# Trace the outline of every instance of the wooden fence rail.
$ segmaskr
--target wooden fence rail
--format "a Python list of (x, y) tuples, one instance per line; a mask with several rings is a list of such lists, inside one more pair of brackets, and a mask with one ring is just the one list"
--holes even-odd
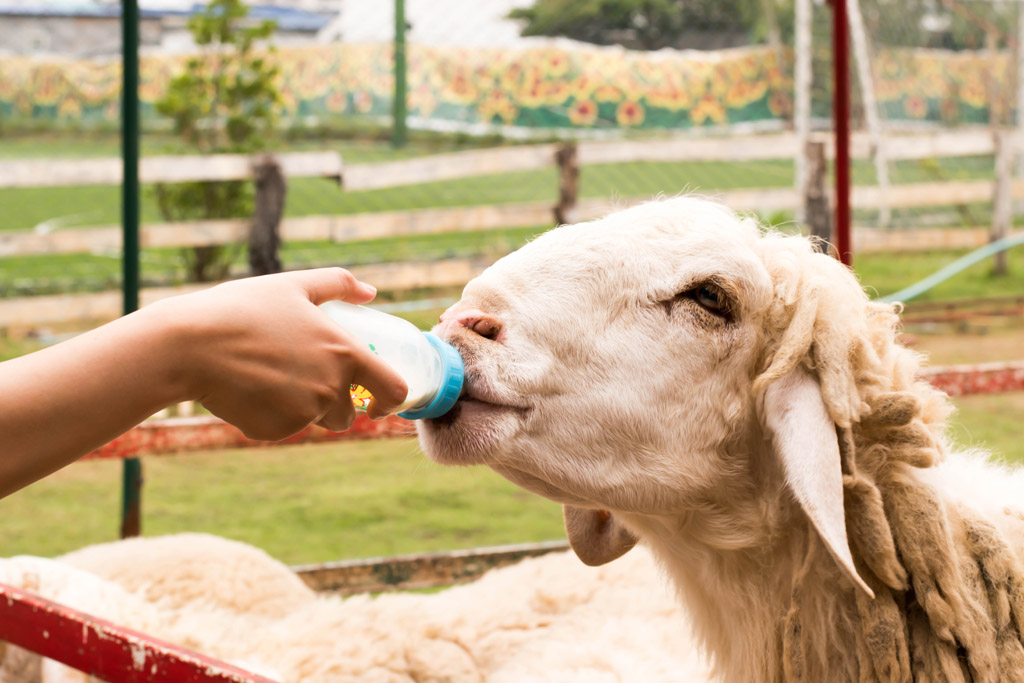
[[(13, 160), (0, 162), (0, 188), (19, 188), (94, 185), (118, 185), (122, 183), (123, 161), (119, 158), (97, 158), (93, 159), (59, 159)], [(261, 156), (223, 154), (202, 156), (188, 155), (146, 157), (140, 161), (139, 176), (142, 183), (177, 183), (182, 182), (244, 180), (252, 178), (252, 166)], [(337, 152), (297, 152), (274, 154), (287, 177), (327, 177), (342, 180), (342, 159)]]
[[(42, 327), (69, 325), (74, 326), (91, 325), (112, 320), (121, 315), (122, 298), (119, 290), (108, 292), (37, 296), (20, 298), (0, 299), (0, 335), (20, 336), (24, 332)], [(395, 262), (352, 267), (348, 269), (361, 280), (378, 284), (381, 289), (410, 290), (420, 288), (460, 287), (480, 273), (491, 263), (491, 259), (484, 257), (418, 262)], [(217, 283), (206, 283), (179, 286), (146, 288), (141, 291), (141, 304), (146, 305), (168, 297), (192, 292), (212, 286)]]
[(557, 144), (512, 146), (457, 152), (416, 158), (399, 161), (346, 166), (343, 182), (345, 189), (349, 191), (367, 190), (418, 184), (477, 176), (536, 170), (554, 166)]
[[(475, 176), (552, 168), (557, 144), (511, 146), (456, 152), (382, 163), (345, 164), (336, 152), (276, 153), (287, 177), (339, 177), (349, 191), (385, 188)], [(579, 162), (584, 165), (638, 162), (722, 161), (727, 162), (794, 158), (797, 153), (797, 138), (792, 132), (727, 138), (687, 137), (664, 139), (579, 143)], [(0, 162), (0, 188), (75, 185), (116, 185), (121, 183), (122, 166), (119, 158), (73, 159), (12, 160)], [(140, 161), (140, 179), (146, 183), (250, 179), (253, 157), (241, 155), (181, 156), (146, 157)], [(959, 131), (890, 135), (885, 138), (887, 160), (902, 160), (995, 154), (995, 143), (990, 130), (980, 128)], [(870, 158), (871, 144), (867, 134), (854, 134), (851, 151), (855, 158)], [(828, 155), (833, 155), (831, 137), (822, 137)], [(1021, 148), (1021, 139), (1015, 136), (1010, 141)]]
[[(476, 231), (551, 224), (553, 202), (527, 202), (510, 204), (401, 211), (372, 212), (341, 215), (319, 215), (287, 218), (282, 221), (281, 234), (284, 241), (326, 241), (341, 242), (462, 231)], [(117, 254), (121, 247), (122, 233), (118, 225), (87, 228), (71, 228), (42, 233), (32, 231), (0, 232), (0, 257), (76, 253)], [(877, 187), (854, 187), (852, 201), (857, 208), (873, 209), (885, 204), (891, 208), (913, 208), (991, 202), (992, 182), (983, 180), (899, 185), (892, 187), (884, 198)], [(200, 246), (244, 242), (248, 234), (249, 220), (240, 219), (148, 224), (140, 228), (140, 244), (148, 248)], [(720, 190), (704, 193), (738, 210), (767, 212), (796, 209), (801, 201), (799, 193), (792, 188)], [(574, 214), (581, 220), (598, 217), (612, 209), (643, 201), (648, 197), (614, 199), (587, 199), (579, 201)], [(1024, 200), (1024, 179), (1012, 183), (1012, 198)]]
[[(503, 205), (487, 205), (449, 208), (284, 218), (281, 225), (281, 236), (284, 241), (327, 241), (342, 242), (458, 231), (472, 231), (551, 224), (552, 206), (546, 201)], [(72, 228), (45, 233), (25, 232), (0, 232), (0, 257), (68, 253), (120, 253), (122, 233), (117, 225), (90, 228)], [(250, 220), (211, 220), (143, 225), (140, 229), (140, 244), (148, 248), (199, 246), (242, 242), (247, 239)]]

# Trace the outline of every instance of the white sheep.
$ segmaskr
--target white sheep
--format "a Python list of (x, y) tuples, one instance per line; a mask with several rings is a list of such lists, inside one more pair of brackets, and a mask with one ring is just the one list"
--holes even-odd
[[(463, 301), (445, 315), (438, 331), (459, 346), (466, 361), (468, 394), (449, 416), (421, 425), (421, 438), (431, 458), (449, 464), (485, 464), (529, 489), (565, 504), (567, 531), (576, 553), (589, 564), (605, 564), (643, 539), (667, 570), (694, 616), (699, 636), (727, 681), (1015, 680), (1024, 670), (1019, 634), (1024, 623), (1024, 573), (1014, 550), (1024, 543), (1020, 480), (970, 454), (947, 453), (942, 424), (949, 411), (945, 397), (915, 379), (919, 359), (894, 343), (895, 310), (869, 303), (853, 277), (832, 259), (812, 253), (805, 240), (768, 234), (715, 204), (689, 198), (650, 203), (590, 224), (556, 229), (501, 261), (467, 287)], [(437, 595), (397, 595), (343, 600), (313, 596), (263, 553), (222, 540), (190, 535), (125, 542), (74, 554), (65, 560), (107, 577), (129, 596), (95, 602), (100, 589), (67, 590), (83, 578), (65, 564), (25, 559), (0, 562), (0, 579), (84, 602), (105, 615), (229, 661), (248, 663), (283, 680), (437, 681), (704, 681), (709, 677), (688, 639), (687, 618), (661, 586), (643, 549), (593, 571), (562, 555), (531, 560)], [(9, 648), (3, 664), (25, 665)]]
[(459, 349), (466, 361), (466, 392), (451, 414), (420, 424), (420, 439), (429, 458), (447, 465), (484, 464), (526, 489), (564, 504), (569, 541), (581, 559), (594, 566), (614, 559), (642, 540), (666, 569), (693, 618), (697, 635), (727, 683), (1024, 680), (1024, 565), (1024, 489), (1021, 476), (946, 445), (947, 397), (916, 378), (920, 358), (896, 342), (898, 308), (870, 302), (852, 272), (801, 238), (775, 234), (711, 201), (684, 197), (642, 204), (594, 222), (557, 228), (499, 261), (466, 287), (462, 299), (444, 314), (435, 330)]
[[(434, 594), (392, 594), (343, 598), (315, 595), (285, 566), (251, 546), (203, 534), (180, 535), (135, 539), (90, 547), (57, 560), (23, 557), (0, 560), (0, 581), (22, 587), (63, 604), (227, 661), (286, 683), (521, 683), (528, 680), (561, 683), (641, 683), (680, 681), (699, 683), (711, 679), (708, 666), (691, 642), (688, 620), (646, 552), (593, 571), (569, 553), (556, 553), (492, 571), (476, 582)], [(0, 643), (0, 680), (4, 683), (81, 683), (85, 676)]]

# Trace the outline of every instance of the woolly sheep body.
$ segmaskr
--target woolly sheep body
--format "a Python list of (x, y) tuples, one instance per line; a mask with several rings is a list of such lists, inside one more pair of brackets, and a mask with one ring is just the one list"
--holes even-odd
[(944, 498), (954, 504), (972, 508), (999, 528), (1019, 556), (1024, 560), (1024, 470), (993, 463), (988, 452), (968, 450), (952, 452), (945, 460), (934, 467), (919, 471), (917, 475), (922, 481), (931, 485), (942, 492)]
[(138, 538), (87, 547), (60, 557), (63, 562), (106, 579), (160, 607), (178, 609), (187, 605), (206, 606), (240, 614), (283, 617), (316, 599), (316, 594), (294, 573), (261, 550), (246, 544), (200, 533), (185, 533), (156, 542), (152, 539)]
[(1024, 681), (1024, 582), (1021, 478), (967, 453), (952, 453), (944, 435), (948, 398), (916, 378), (921, 358), (897, 343), (898, 309), (870, 302), (851, 272), (801, 238), (774, 234), (712, 202), (686, 197), (647, 203), (596, 221), (552, 230), (492, 266), (470, 284), (434, 330), (458, 348), (466, 361), (466, 394), (448, 417), (420, 423), (420, 438), (429, 457), (446, 465), (485, 464), (514, 483), (565, 505), (569, 541), (588, 564), (611, 561), (641, 540), (666, 569), (692, 615), (697, 634), (727, 683), (790, 681)]
[[(597, 571), (583, 566), (570, 553), (554, 553), (490, 572), (476, 582), (434, 594), (392, 594), (340, 598), (296, 591), (294, 573), (261, 551), (237, 542), (198, 533), (103, 544), (74, 553), (59, 561), (26, 557), (0, 560), (0, 581), (25, 587), (48, 598), (258, 672), (281, 682), (454, 683), (483, 681), (505, 683), (538, 680), (560, 683), (682, 681), (710, 681), (709, 669), (690, 641), (688, 622), (648, 554), (641, 554)], [(81, 683), (85, 676), (50, 662), (43, 671), (38, 660), (10, 646), (0, 653), (0, 681), (7, 683)], [(298, 600), (289, 608), (273, 594), (280, 589)], [(107, 578), (69, 563), (85, 565)]]

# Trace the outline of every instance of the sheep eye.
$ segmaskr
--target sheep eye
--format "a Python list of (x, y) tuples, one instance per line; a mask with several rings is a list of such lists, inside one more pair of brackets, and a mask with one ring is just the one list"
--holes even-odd
[(694, 301), (703, 308), (712, 314), (727, 320), (731, 319), (731, 312), (728, 300), (725, 294), (716, 286), (709, 284), (703, 284), (685, 293), (686, 296)]
[(701, 287), (696, 290), (695, 299), (700, 305), (709, 310), (716, 313), (722, 311), (722, 304), (720, 294), (710, 287)]

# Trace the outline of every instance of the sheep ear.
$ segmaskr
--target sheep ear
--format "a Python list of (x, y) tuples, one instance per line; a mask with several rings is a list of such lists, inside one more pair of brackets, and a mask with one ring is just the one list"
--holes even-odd
[(605, 510), (595, 510), (579, 508), (563, 504), (563, 515), (568, 539), (571, 547), (582, 562), (589, 566), (599, 566), (618, 558), (627, 552), (636, 544), (638, 539), (629, 531), (619, 524), (611, 513)]
[(782, 463), (787, 483), (831, 554), (850, 579), (870, 596), (875, 596), (855, 568), (847, 537), (844, 509), (840, 451), (835, 425), (827, 412), (817, 380), (805, 368), (797, 367), (765, 390), (763, 409), (764, 421)]

